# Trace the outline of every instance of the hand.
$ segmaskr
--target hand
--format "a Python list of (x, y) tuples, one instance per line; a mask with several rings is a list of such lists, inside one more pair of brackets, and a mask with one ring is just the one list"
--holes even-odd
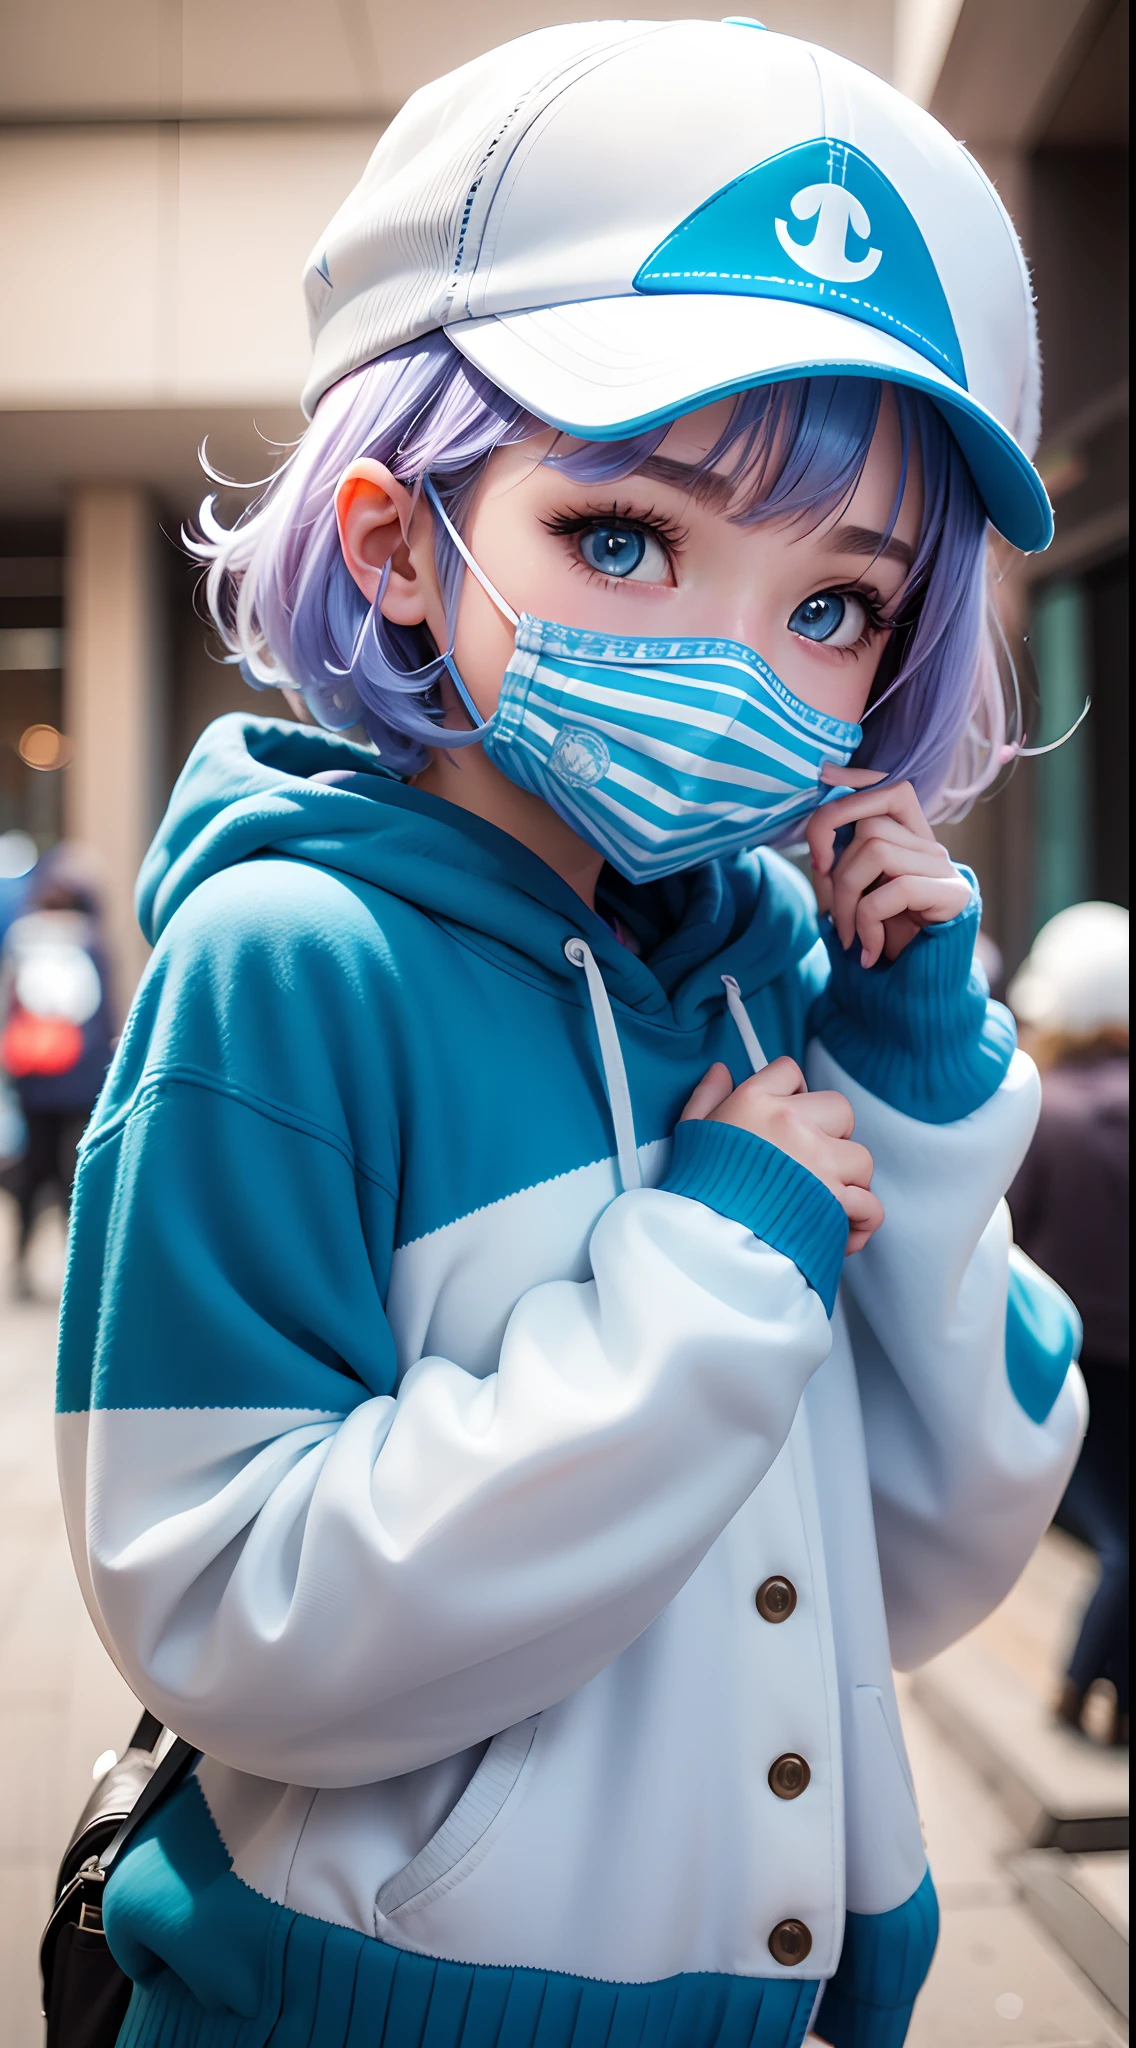
[(783, 1056), (735, 1088), (726, 1065), (716, 1061), (693, 1092), (679, 1120), (714, 1120), (739, 1127), (765, 1139), (812, 1172), (840, 1202), (850, 1224), (847, 1253), (859, 1251), (885, 1218), (881, 1203), (869, 1190), (875, 1163), (865, 1147), (850, 1141), (855, 1122), (850, 1102), (838, 1091), (809, 1091), (799, 1066)]
[[(859, 936), (862, 967), (871, 968), (882, 956), (893, 961), (926, 925), (949, 921), (966, 909), (971, 890), (931, 831), (912, 785), (906, 782), (880, 790), (866, 786), (881, 779), (877, 772), (825, 767), (821, 779), (858, 784), (854, 794), (829, 803), (814, 812), (806, 829), (819, 908), (831, 914), (841, 944), (847, 949)], [(853, 839), (834, 863), (834, 838), (840, 827), (855, 823)]]

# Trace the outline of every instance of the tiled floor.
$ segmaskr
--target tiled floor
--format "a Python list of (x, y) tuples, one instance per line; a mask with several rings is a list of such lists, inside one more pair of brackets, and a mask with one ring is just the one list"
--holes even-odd
[[(39, 1305), (12, 1304), (0, 1295), (0, 1981), (0, 2048), (40, 2048), (36, 1947), (59, 1855), (91, 1785), (91, 1763), (101, 1750), (123, 1747), (135, 1709), (88, 1621), (73, 1579), (55, 1487), (51, 1429), (54, 1313), (51, 1302), (61, 1268), (61, 1236), (53, 1219), (45, 1219), (37, 1249), (37, 1272), (44, 1299)], [(909, 2037), (909, 2048), (1116, 2048), (1126, 2038), (1096, 1994), (1022, 1907), (1005, 1863), (1020, 1843), (1009, 1820), (903, 1686), (902, 1704), (944, 1919), (941, 1943)], [(0, 1196), (0, 1290), (6, 1286), (9, 1207)]]

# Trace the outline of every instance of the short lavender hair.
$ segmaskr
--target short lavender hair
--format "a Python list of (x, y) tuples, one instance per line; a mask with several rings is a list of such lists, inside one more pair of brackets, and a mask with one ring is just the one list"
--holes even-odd
[[(221, 526), (209, 497), (187, 545), (203, 564), (206, 607), (231, 658), (253, 685), (297, 688), (316, 720), (335, 731), (362, 726), (387, 767), (409, 776), (424, 765), (431, 748), (464, 741), (441, 727), (440, 654), (426, 630), (395, 625), (363, 597), (343, 562), (333, 499), (343, 471), (358, 457), (377, 459), (413, 491), (427, 474), (459, 532), (487, 463), (497, 449), (547, 431), (546, 425), (478, 373), (439, 331), (355, 371), (328, 391), (303, 437), (231, 530)], [(940, 411), (922, 393), (893, 385), (902, 439), (902, 466), (891, 521), (898, 515), (911, 452), (917, 449), (925, 485), (922, 528), (892, 634), (878, 670), (855, 763), (910, 781), (933, 817), (960, 816), (1017, 749), (1018, 707), (1011, 675), (1007, 689), (998, 657), (1000, 638), (988, 583), (986, 518), (969, 471)], [(704, 470), (728, 468), (737, 489), (732, 517), (744, 525), (770, 519), (815, 524), (848, 502), (860, 478), (877, 422), (884, 387), (864, 377), (810, 376), (746, 389), (736, 396), (721, 441), (705, 456)], [(661, 444), (669, 422), (618, 441), (556, 444), (544, 460), (579, 482), (602, 482), (627, 476)], [(465, 564), (437, 521), (435, 555), (452, 633)]]

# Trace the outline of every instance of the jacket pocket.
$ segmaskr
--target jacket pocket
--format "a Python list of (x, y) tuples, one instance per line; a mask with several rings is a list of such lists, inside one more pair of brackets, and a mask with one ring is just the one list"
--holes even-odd
[(846, 1874), (848, 1907), (853, 1912), (876, 1914), (889, 1910), (912, 1895), (927, 1867), (917, 1804), (909, 1767), (880, 1686), (864, 1684), (852, 1688), (850, 1740), (846, 1750)]
[(443, 1824), (410, 1863), (385, 1882), (377, 1896), (375, 1908), (376, 1934), (380, 1933), (379, 1921), (392, 1920), (398, 1925), (401, 1914), (428, 1906), (474, 1869), (488, 1851), (515, 1809), (527, 1771), (540, 1718), (539, 1714), (500, 1733), (493, 1739), (474, 1776)]

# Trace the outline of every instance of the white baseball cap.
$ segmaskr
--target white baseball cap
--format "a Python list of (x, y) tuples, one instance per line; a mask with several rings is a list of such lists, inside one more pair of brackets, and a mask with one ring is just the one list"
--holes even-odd
[(1016, 233), (993, 187), (966, 150), (928, 115), (870, 73), (818, 47), (733, 17), (724, 21), (612, 21), (545, 28), (488, 53), (415, 93), (386, 131), (359, 182), (316, 247), (304, 276), (315, 355), (303, 402), (309, 418), (323, 392), (351, 370), (438, 327), (491, 380), (543, 420), (583, 439), (619, 439), (746, 386), (815, 373), (884, 378), (928, 392), (949, 420), (993, 525), (1023, 550), (1047, 546), (1053, 522), (1044, 487), (1029, 459), (1039, 435), (1039, 366), (1031, 287)]

